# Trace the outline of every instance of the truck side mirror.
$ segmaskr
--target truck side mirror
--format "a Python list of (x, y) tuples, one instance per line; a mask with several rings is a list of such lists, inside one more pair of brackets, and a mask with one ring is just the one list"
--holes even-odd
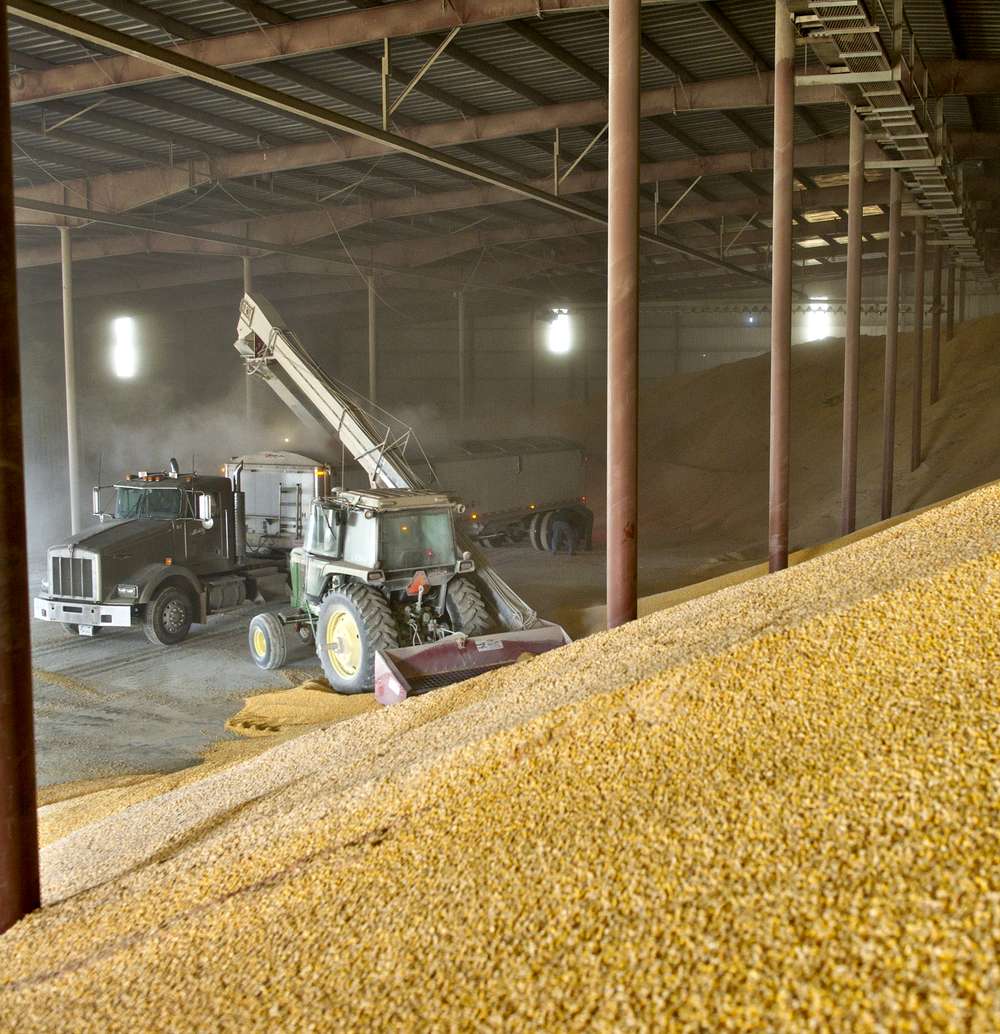
[(211, 529), (214, 524), (214, 512), (212, 496), (206, 493), (199, 493), (197, 497), (197, 508), (198, 518), (206, 529)]
[(92, 489), (92, 516), (103, 522), (106, 518), (110, 518), (114, 515), (102, 511), (100, 501), (101, 486), (94, 486)]

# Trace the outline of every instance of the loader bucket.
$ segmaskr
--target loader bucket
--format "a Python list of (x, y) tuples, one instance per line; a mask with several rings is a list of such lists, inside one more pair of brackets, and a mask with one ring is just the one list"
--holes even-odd
[(375, 697), (383, 706), (398, 703), (410, 696), (464, 680), (514, 663), (526, 655), (538, 655), (568, 643), (570, 639), (560, 626), (544, 621), (539, 621), (533, 628), (474, 637), (454, 635), (434, 643), (377, 652), (375, 660)]

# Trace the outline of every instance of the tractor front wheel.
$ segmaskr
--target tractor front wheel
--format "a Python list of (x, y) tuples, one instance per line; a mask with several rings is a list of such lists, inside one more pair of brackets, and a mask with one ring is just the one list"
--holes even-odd
[(388, 603), (378, 591), (361, 583), (351, 582), (326, 595), (321, 605), (316, 626), (316, 650), (326, 678), (336, 692), (350, 695), (373, 691), (375, 654), (380, 650), (393, 649), (399, 646), (397, 627)]

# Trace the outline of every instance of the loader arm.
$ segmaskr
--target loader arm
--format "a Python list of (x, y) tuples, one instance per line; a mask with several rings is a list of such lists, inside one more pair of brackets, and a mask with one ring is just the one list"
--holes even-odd
[(419, 448), (411, 429), (388, 418), (383, 419), (370, 409), (344, 385), (338, 384), (324, 373), (292, 331), (287, 328), (277, 310), (263, 297), (246, 294), (241, 302), (235, 348), (243, 358), (249, 375), (260, 376), (307, 427), (336, 436), (347, 451), (364, 469), (373, 488), (408, 489), (418, 491), (428, 487), (405, 457), (406, 447), (412, 442)]

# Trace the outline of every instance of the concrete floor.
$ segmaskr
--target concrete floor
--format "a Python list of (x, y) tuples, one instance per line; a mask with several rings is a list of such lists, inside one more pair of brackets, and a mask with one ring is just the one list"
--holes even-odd
[[(299, 680), (297, 672), (320, 672), (314, 655), (303, 653), (290, 659), (287, 671), (263, 672), (250, 661), (246, 641), (247, 625), (258, 608), (251, 605), (211, 619), (206, 626), (195, 626), (188, 640), (176, 647), (152, 646), (141, 631), (107, 631), (92, 639), (69, 636), (59, 625), (33, 620), (32, 635), (39, 784), (47, 785), (124, 773), (174, 770), (196, 762), (202, 749), (228, 736), (223, 723), (240, 709), (244, 697), (270, 689), (282, 689)], [(571, 557), (542, 554), (526, 546), (492, 550), (489, 559), (542, 616), (563, 617), (566, 611), (603, 602), (606, 559), (602, 550)], [(669, 588), (691, 578), (691, 556), (664, 552), (643, 565), (641, 592)]]

